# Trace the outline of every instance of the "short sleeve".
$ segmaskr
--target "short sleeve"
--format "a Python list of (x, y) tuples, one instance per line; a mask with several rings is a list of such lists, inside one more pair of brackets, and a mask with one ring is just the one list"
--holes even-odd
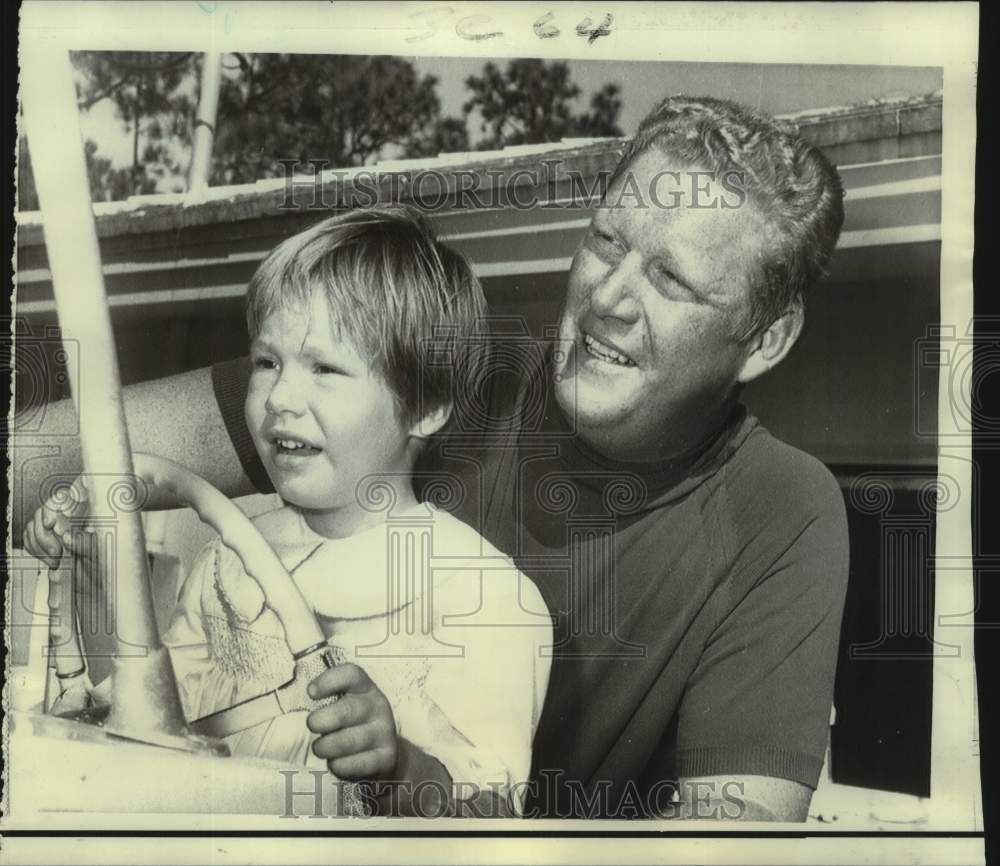
[(250, 359), (246, 356), (215, 364), (211, 369), (213, 391), (228, 434), (246, 475), (260, 493), (274, 493), (273, 486), (257, 453), (245, 421), (244, 410), (251, 369)]
[(727, 774), (760, 775), (787, 779), (816, 788), (827, 744), (841, 622), (849, 565), (846, 518), (840, 493), (833, 484), (826, 506), (808, 522), (760, 580), (756, 580), (715, 630), (691, 678), (679, 711), (677, 743), (677, 773), (682, 778)]
[[(431, 707), (426, 728), (417, 732), (415, 744), (446, 766), (459, 796), (480, 789), (494, 790), (521, 814), (531, 761), (531, 749), (548, 682), (552, 639), (551, 620), (541, 595), (527, 578), (514, 571), (503, 590), (482, 593), (482, 606), (472, 615), (446, 615), (438, 636), (445, 644), (461, 647), (462, 656), (436, 658), (430, 666), (422, 690)], [(496, 571), (484, 579), (499, 580)]]

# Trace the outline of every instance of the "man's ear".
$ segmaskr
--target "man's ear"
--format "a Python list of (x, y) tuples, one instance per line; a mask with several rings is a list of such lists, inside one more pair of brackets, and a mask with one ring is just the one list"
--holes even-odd
[(796, 342), (802, 330), (804, 322), (804, 312), (802, 303), (797, 301), (780, 317), (771, 324), (764, 332), (754, 337), (750, 342), (750, 351), (737, 378), (740, 383), (745, 384), (767, 372), (783, 360)]
[(411, 428), (410, 435), (416, 438), (425, 439), (440, 431), (450, 418), (452, 408), (450, 404), (445, 404), (431, 411), (418, 420)]

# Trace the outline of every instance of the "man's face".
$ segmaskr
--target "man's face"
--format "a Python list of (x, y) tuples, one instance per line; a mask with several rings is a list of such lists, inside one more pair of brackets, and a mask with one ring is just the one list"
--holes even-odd
[[(735, 336), (749, 309), (749, 278), (768, 230), (760, 211), (747, 199), (738, 208), (722, 208), (722, 201), (734, 202), (732, 194), (700, 174), (698, 204), (718, 200), (718, 207), (693, 208), (688, 168), (655, 148), (637, 158), (630, 170), (643, 199), (619, 195), (624, 178), (608, 191), (606, 206), (598, 209), (572, 264), (560, 329), (561, 345), (569, 347), (564, 361), (556, 366), (556, 397), (584, 440), (610, 457), (663, 458), (692, 446), (711, 431), (738, 380), (749, 350)], [(663, 174), (669, 170), (680, 171), (681, 184)], [(678, 189), (686, 194), (679, 200), (670, 194)]]

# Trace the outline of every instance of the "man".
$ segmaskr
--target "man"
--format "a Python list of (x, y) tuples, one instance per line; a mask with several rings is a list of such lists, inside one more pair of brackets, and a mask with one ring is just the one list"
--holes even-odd
[[(806, 291), (821, 275), (836, 242), (843, 216), (840, 179), (819, 152), (760, 115), (723, 100), (668, 98), (644, 120), (621, 160), (572, 264), (558, 341), (549, 356), (525, 355), (516, 385), (465, 397), (467, 410), (427, 460), (428, 469), (456, 488), (454, 511), (515, 559), (538, 586), (556, 620), (550, 686), (536, 740), (526, 814), (547, 817), (625, 817), (656, 816), (804, 820), (825, 750), (848, 561), (846, 523), (840, 489), (818, 461), (772, 438), (738, 402), (742, 386), (782, 362), (802, 332)], [(202, 371), (131, 389), (126, 408), (134, 447), (181, 459), (232, 495), (247, 492), (247, 477), (266, 487), (241, 416), (246, 364), (233, 362)]]

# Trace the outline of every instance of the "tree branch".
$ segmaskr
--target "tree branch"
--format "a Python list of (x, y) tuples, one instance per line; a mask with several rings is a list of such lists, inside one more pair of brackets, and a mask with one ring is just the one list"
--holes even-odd
[(78, 108), (84, 111), (88, 110), (99, 101), (109, 97), (119, 90), (122, 86), (128, 82), (128, 76), (117, 81), (95, 96), (93, 96), (78, 103)]

